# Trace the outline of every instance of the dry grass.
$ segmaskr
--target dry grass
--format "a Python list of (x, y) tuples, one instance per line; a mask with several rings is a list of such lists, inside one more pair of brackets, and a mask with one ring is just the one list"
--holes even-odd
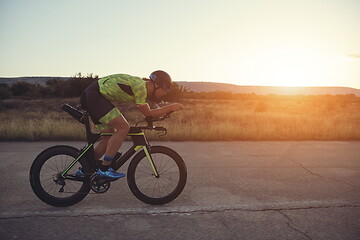
[[(174, 114), (171, 119), (161, 123), (169, 130), (167, 135), (159, 139), (154, 132), (146, 134), (150, 139), (163, 140), (185, 141), (189, 140), (198, 141), (264, 140), (360, 140), (360, 104), (358, 100), (348, 103), (304, 101), (292, 98), (282, 98), (281, 100), (265, 101), (260, 99), (243, 101), (239, 100), (189, 100), (185, 101), (186, 108), (181, 112)], [(85, 136), (83, 127), (64, 112), (57, 110), (59, 105), (64, 102), (71, 102), (75, 105), (76, 99), (55, 99), (51, 100), (34, 100), (30, 101), (18, 100), (9, 100), (1, 102), (0, 121), (0, 140), (84, 140)], [(141, 119), (141, 114), (136, 110), (132, 111), (123, 111), (130, 123), (134, 124)]]
[[(185, 138), (197, 140), (302, 140), (360, 140), (360, 104), (356, 103), (350, 104), (346, 107), (334, 106), (330, 111), (327, 104), (315, 104), (311, 102), (298, 102), (288, 101), (280, 102), (276, 101), (272, 102), (240, 101), (221, 101), (210, 103), (208, 101), (195, 104), (196, 107), (186, 109), (179, 119), (187, 133)], [(191, 115), (190, 119), (185, 118)]]

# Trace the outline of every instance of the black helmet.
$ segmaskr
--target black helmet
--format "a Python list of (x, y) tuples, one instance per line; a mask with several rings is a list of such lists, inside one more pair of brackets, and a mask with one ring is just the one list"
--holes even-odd
[(166, 90), (167, 91), (169, 91), (171, 87), (172, 81), (172, 80), (169, 74), (164, 71), (158, 70), (153, 72), (152, 72), (149, 77), (152, 82), (157, 86), (162, 88)]

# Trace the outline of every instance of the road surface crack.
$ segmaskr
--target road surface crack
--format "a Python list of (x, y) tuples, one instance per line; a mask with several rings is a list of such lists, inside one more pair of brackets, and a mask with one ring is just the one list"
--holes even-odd
[(307, 232), (302, 231), (294, 226), (294, 224), (290, 217), (285, 214), (285, 213), (280, 210), (277, 210), (277, 212), (278, 212), (282, 215), (287, 219), (287, 224), (289, 228), (299, 233), (304, 236), (308, 239), (312, 240), (312, 238), (307, 234), (305, 233)]
[(353, 204), (321, 206), (310, 206), (288, 207), (266, 207), (257, 209), (256, 207), (236, 206), (202, 207), (197, 207), (165, 208), (167, 209), (162, 208), (144, 209), (140, 208), (130, 209), (108, 209), (98, 210), (94, 209), (90, 210), (80, 210), (77, 214), (74, 210), (68, 211), (53, 211), (23, 212), (19, 213), (11, 212), (4, 212), (0, 213), (0, 220), (11, 219), (27, 218), (38, 217), (92, 217), (107, 216), (126, 215), (130, 216), (132, 215), (137, 216), (152, 215), (150, 216), (173, 215), (184, 215), (203, 214), (220, 213), (236, 211), (261, 212), (274, 211), (294, 211), (316, 209), (324, 209), (347, 208), (360, 208), (360, 204)]
[(316, 176), (320, 178), (325, 178), (338, 182), (345, 184), (354, 188), (360, 189), (360, 186), (355, 185), (347, 182), (343, 180), (338, 179), (333, 177), (323, 176), (312, 171), (306, 167), (301, 163), (295, 160), (293, 156), (298, 148), (299, 146), (299, 144), (297, 144), (290, 147), (287, 150), (281, 157), (282, 158), (286, 157), (285, 158), (289, 159), (294, 163), (298, 165), (307, 172), (314, 176)]
[(306, 171), (312, 175), (322, 178), (326, 178), (334, 181), (340, 182), (349, 186), (359, 189), (360, 187), (360, 186), (357, 186), (342, 180), (336, 178), (325, 176), (320, 175), (310, 170), (302, 164), (298, 162), (293, 159), (291, 159), (293, 162), (297, 164), (301, 167)]

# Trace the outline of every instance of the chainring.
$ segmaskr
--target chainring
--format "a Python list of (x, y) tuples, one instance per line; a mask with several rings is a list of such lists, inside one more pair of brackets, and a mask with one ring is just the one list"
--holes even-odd
[(90, 179), (90, 183), (91, 189), (96, 193), (100, 193), (98, 194), (104, 193), (108, 191), (110, 187), (110, 183), (111, 181), (107, 178), (101, 177), (97, 175), (93, 175)]

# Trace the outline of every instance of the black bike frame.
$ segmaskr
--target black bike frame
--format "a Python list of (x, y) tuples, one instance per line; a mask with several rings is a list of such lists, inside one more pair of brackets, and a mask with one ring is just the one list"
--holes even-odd
[[(139, 150), (142, 149), (144, 150), (145, 154), (149, 161), (152, 169), (154, 171), (155, 177), (159, 177), (159, 175), (153, 160), (150, 154), (151, 147), (147, 140), (143, 131), (142, 130), (146, 129), (150, 129), (147, 127), (131, 127), (128, 136), (132, 137), (133, 145), (124, 155), (117, 154), (111, 165), (112, 168), (116, 171)], [(61, 176), (66, 179), (81, 180), (67, 175), (70, 170), (80, 159), (85, 158), (87, 163), (89, 163), (92, 170), (95, 171), (97, 167), (96, 160), (94, 157), (94, 144), (103, 136), (111, 136), (113, 133), (92, 133), (91, 130), (89, 117), (88, 113), (84, 112), (81, 121), (85, 126), (88, 145), (83, 148), (80, 152), (78, 157), (68, 165), (68, 167), (62, 172)], [(75, 118), (74, 116), (67, 111), (71, 115)]]

